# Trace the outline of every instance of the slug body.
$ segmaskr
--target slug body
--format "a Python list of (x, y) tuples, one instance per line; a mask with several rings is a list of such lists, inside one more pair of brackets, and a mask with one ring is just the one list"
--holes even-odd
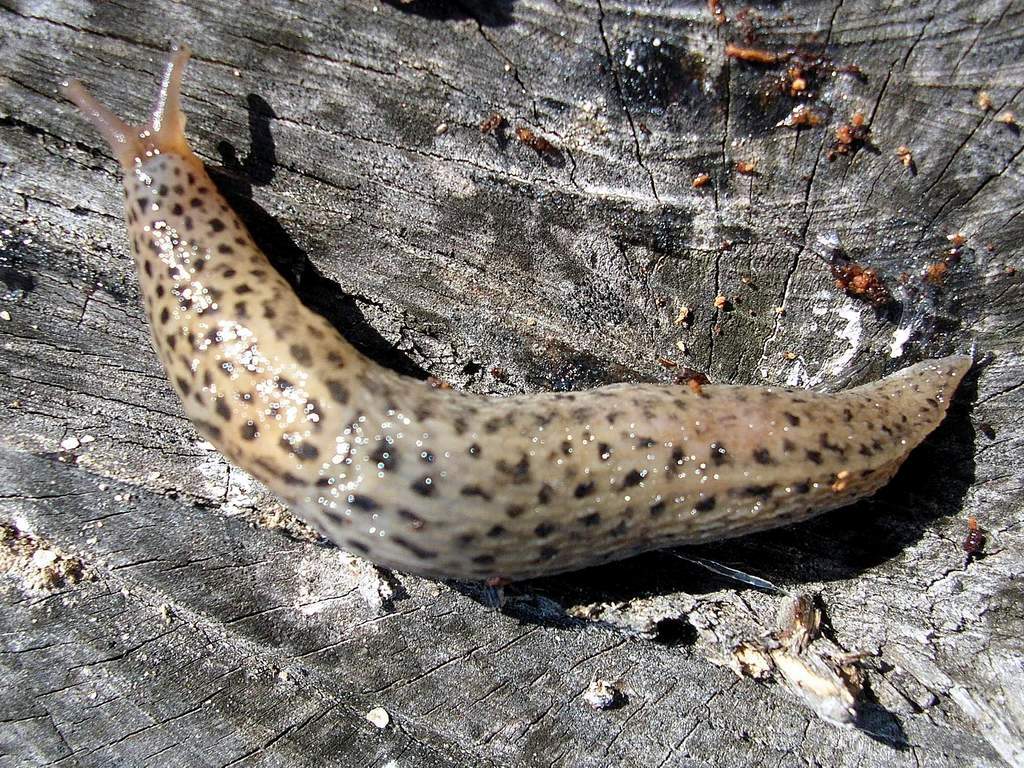
[(356, 351), (321, 317), (306, 309), (255, 244), (186, 144), (178, 94), (187, 49), (172, 56), (151, 123), (139, 130), (123, 123), (74, 82), (64, 90), (103, 133), (124, 167), (128, 230), (156, 349), (187, 414), (202, 435), (336, 543), (385, 566), (433, 577), (515, 580), (581, 568), (656, 548), (727, 538), (803, 520), (871, 494), (890, 480), (909, 452), (943, 419), (950, 397), (972, 362), (966, 356), (923, 362), (875, 383), (836, 394), (758, 387), (615, 385), (588, 391), (497, 399), (440, 389), (381, 368)]

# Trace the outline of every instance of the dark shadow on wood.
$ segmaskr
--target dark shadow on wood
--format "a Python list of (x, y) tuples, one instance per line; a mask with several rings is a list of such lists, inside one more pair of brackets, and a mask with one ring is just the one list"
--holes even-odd
[(274, 176), (277, 153), (269, 122), (277, 116), (271, 106), (259, 96), (251, 94), (247, 97), (249, 118), (250, 148), (245, 158), (240, 160), (236, 148), (225, 140), (217, 145), (223, 164), (222, 168), (208, 168), (212, 179), (251, 233), (257, 245), (268, 257), (272, 264), (291, 285), (306, 306), (325, 317), (359, 351), (379, 364), (418, 379), (426, 379), (429, 374), (409, 357), (377, 332), (362, 313), (355, 299), (346, 293), (337, 283), (323, 275), (277, 220), (252, 199), (252, 188), (270, 184)]
[(384, 0), (385, 4), (404, 12), (432, 21), (450, 21), (470, 18), (487, 27), (506, 26), (513, 22), (513, 0)]

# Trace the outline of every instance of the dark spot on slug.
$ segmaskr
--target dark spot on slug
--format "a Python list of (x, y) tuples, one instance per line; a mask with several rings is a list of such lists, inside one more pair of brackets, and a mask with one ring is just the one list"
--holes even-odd
[(632, 487), (640, 484), (646, 475), (646, 471), (640, 471), (633, 469), (625, 477), (623, 481), (623, 487)]
[(424, 520), (418, 515), (408, 509), (400, 508), (398, 510), (398, 515), (404, 520), (409, 523), (410, 527), (416, 530), (422, 529), (425, 524)]
[(619, 538), (623, 536), (628, 530), (628, 523), (624, 520), (620, 522), (608, 532), (611, 537), (615, 538)]
[(474, 458), (479, 458), (482, 451), (481, 447), (478, 444), (474, 443), (469, 446), (467, 451), (470, 456)]
[(305, 345), (299, 344), (293, 344), (288, 348), (291, 354), (300, 365), (305, 366), (310, 366), (312, 363), (312, 356), (309, 350)]
[(534, 530), (535, 535), (542, 538), (549, 536), (555, 531), (556, 526), (549, 522), (542, 522), (535, 527)]
[(412, 483), (411, 488), (417, 494), (428, 497), (433, 495), (435, 492), (435, 486), (433, 482), (433, 478), (429, 475), (425, 475)]
[(809, 492), (811, 488), (810, 484), (807, 482), (802, 482), (792, 486), (793, 491), (798, 494), (805, 494)]
[(508, 517), (514, 519), (520, 516), (525, 512), (525, 508), (519, 505), (511, 505), (506, 508), (506, 513)]
[(787, 411), (783, 414), (788, 421), (791, 426), (795, 427), (800, 425), (801, 421), (798, 416)]
[(392, 539), (396, 545), (405, 549), (419, 559), (423, 560), (436, 559), (437, 553), (431, 550), (426, 549), (414, 544), (403, 537), (395, 535)]
[(343, 405), (348, 403), (350, 395), (347, 387), (340, 381), (331, 379), (326, 381), (326, 385), (331, 398), (336, 402)]
[(215, 408), (216, 414), (226, 421), (230, 421), (232, 415), (231, 408), (223, 397), (216, 398)]
[(762, 465), (769, 465), (775, 463), (770, 452), (765, 448), (761, 447), (756, 449), (752, 452), (752, 456), (755, 462)]
[(180, 391), (182, 392), (183, 396), (187, 396), (191, 393), (191, 388), (189, 383), (184, 377), (178, 376), (175, 380)]
[(592, 494), (595, 489), (595, 484), (592, 480), (588, 482), (581, 483), (575, 488), (574, 493), (575, 498), (583, 498)]
[(710, 456), (713, 464), (717, 467), (723, 466), (725, 464), (731, 463), (732, 459), (728, 454), (725, 446), (716, 442), (710, 443)]
[(170, 314), (168, 308), (164, 307), (161, 311), (159, 317), (159, 322), (162, 324), (166, 324), (170, 318)]
[(379, 508), (379, 504), (372, 498), (365, 495), (353, 494), (348, 496), (347, 503), (352, 507), (367, 512), (371, 512)]
[[(369, 553), (369, 548), (363, 543), (353, 539), (345, 539), (344, 544), (345, 548), (357, 551), (365, 555)], [(348, 520), (337, 515), (328, 513), (336, 522), (348, 523)]]
[(642, 437), (637, 440), (636, 447), (643, 449), (654, 447), (658, 442), (651, 438), (647, 437)]
[(584, 526), (591, 527), (598, 524), (601, 519), (600, 513), (594, 512), (581, 517), (580, 521)]
[(821, 447), (834, 453), (841, 455), (845, 455), (847, 451), (846, 447), (832, 443), (829, 440), (828, 433), (822, 432), (819, 436), (819, 443)]
[(775, 484), (769, 484), (767, 485), (748, 485), (743, 488), (743, 493), (747, 495), (766, 499), (770, 498), (776, 486)]
[(487, 531), (486, 536), (490, 538), (497, 538), (502, 536), (506, 533), (506, 529), (500, 525), (494, 525)]
[(694, 506), (694, 511), (701, 512), (709, 511), (715, 508), (716, 504), (716, 496), (709, 496), (697, 502)]
[(250, 441), (255, 439), (260, 434), (257, 427), (252, 421), (248, 421), (240, 427), (240, 434), (243, 440)]
[(396, 449), (385, 440), (381, 440), (370, 456), (371, 461), (375, 463), (380, 470), (385, 471), (392, 471), (398, 466), (398, 459)]
[(808, 460), (817, 465), (821, 465), (823, 460), (821, 453), (817, 451), (810, 450), (806, 450), (805, 454)]
[(540, 548), (538, 557), (538, 561), (547, 561), (553, 559), (559, 552), (558, 548), (549, 545), (545, 545)]
[(496, 467), (500, 472), (509, 476), (513, 484), (522, 484), (529, 481), (530, 473), (530, 466), (529, 459), (525, 453), (515, 465), (510, 465), (502, 459), (497, 462)]
[(488, 565), (493, 564), (495, 559), (493, 555), (485, 554), (481, 554), (483, 555), (478, 555), (471, 558), (474, 563), (482, 565)]
[(542, 504), (546, 504), (550, 502), (554, 494), (553, 488), (548, 483), (542, 483), (542, 484), (538, 492), (538, 503)]
[(492, 495), (477, 485), (471, 485), (469, 486), (464, 486), (460, 491), (460, 495), (468, 497), (479, 497), (489, 501), (492, 499)]
[(304, 441), (290, 442), (286, 438), (282, 438), (280, 443), (281, 447), (293, 454), (302, 460), (312, 460), (319, 457), (319, 449), (312, 444)]
[(659, 501), (654, 504), (650, 506), (649, 510), (651, 517), (658, 517), (665, 511), (666, 507), (666, 501)]

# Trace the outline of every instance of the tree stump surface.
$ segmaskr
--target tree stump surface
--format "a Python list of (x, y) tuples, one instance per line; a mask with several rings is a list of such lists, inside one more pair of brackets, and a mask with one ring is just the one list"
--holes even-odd
[[(5, 413), (0, 445), (0, 765), (421, 766), (791, 765), (930, 766), (1024, 764), (1022, 457), (1024, 382), (1024, 135), (1024, 4), (1018, 1), (723, 4), (721, 25), (706, 3), (518, 0), (443, 2), (0, 2), (0, 397)], [(118, 113), (136, 120), (147, 114), (171, 39), (189, 41), (195, 53), (184, 84), (189, 137), (263, 245), (304, 298), (369, 355), (404, 372), (495, 396), (629, 380), (669, 382), (686, 366), (722, 383), (789, 384), (827, 390), (865, 382), (925, 357), (974, 349), (980, 362), (941, 426), (875, 498), (801, 526), (684, 551), (663, 553), (508, 588), (500, 611), (485, 588), (384, 573), (316, 538), (243, 472), (229, 466), (187, 423), (152, 350), (124, 237), (118, 168), (100, 139), (56, 90), (58, 80), (76, 75)], [(781, 596), (712, 573), (692, 561), (713, 560), (817, 599), (829, 641), (862, 659), (867, 678), (856, 728), (826, 723), (778, 680), (754, 681), (726, 667), (735, 644), (771, 629)], [(895, 301), (878, 307), (857, 293), (854, 264), (875, 271)], [(615, 708), (595, 711), (581, 697), (594, 677), (614, 682), (623, 694)], [(962, 547), (971, 515), (986, 532), (984, 556), (968, 560)], [(384, 729), (364, 718), (376, 706), (390, 714)], [(827, 257), (850, 284), (839, 288)]]

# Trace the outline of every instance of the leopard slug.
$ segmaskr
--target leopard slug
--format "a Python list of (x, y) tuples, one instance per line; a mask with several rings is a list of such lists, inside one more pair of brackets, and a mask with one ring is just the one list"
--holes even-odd
[(871, 494), (888, 482), (912, 449), (940, 423), (971, 358), (958, 356), (920, 363), (879, 381), (836, 394), (745, 386), (611, 385), (588, 391), (494, 398), (433, 387), (381, 367), (358, 352), (324, 319), (306, 308), (261, 252), (186, 143), (179, 89), (189, 50), (180, 48), (171, 55), (151, 120), (140, 128), (124, 123), (74, 81), (63, 90), (104, 136), (123, 168), (128, 232), (156, 350), (187, 415), (201, 434), (237, 465), (251, 473), (333, 542), (385, 566), (431, 577), (511, 581), (577, 569), (657, 548), (728, 538), (804, 520)]

